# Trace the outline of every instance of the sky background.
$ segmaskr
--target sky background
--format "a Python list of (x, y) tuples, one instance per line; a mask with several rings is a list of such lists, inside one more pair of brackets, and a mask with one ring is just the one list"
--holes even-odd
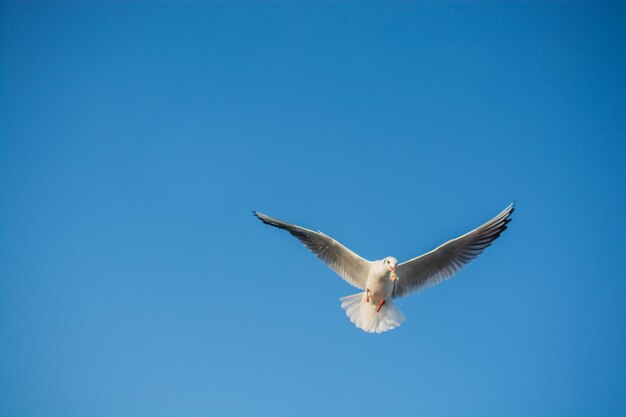
[[(626, 7), (617, 3), (382, 3), (266, 4), (250, 3), (122, 4), (2, 2), (0, 12), (0, 417), (314, 416), (622, 416), (626, 414), (626, 219), (626, 24)], [(250, 212), (257, 210), (300, 225), (323, 231), (370, 260), (392, 255), (405, 261), (483, 223), (515, 200), (518, 206), (509, 229), (488, 250), (451, 280), (398, 302), (407, 319), (400, 328), (379, 336), (364, 333), (349, 322), (337, 299), (356, 292), (285, 232), (261, 224)]]

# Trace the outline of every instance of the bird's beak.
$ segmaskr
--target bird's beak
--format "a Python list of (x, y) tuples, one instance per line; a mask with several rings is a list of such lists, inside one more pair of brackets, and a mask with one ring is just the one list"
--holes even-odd
[(392, 271), (390, 274), (390, 277), (389, 277), (392, 282), (397, 281), (399, 278), (396, 274), (395, 272), (396, 268), (390, 266), (390, 267)]

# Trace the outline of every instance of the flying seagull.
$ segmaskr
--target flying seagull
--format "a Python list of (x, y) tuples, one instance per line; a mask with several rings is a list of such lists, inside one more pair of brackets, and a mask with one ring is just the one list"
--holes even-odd
[(327, 235), (279, 220), (258, 212), (253, 212), (262, 222), (285, 230), (297, 238), (311, 251), (347, 282), (363, 291), (340, 299), (342, 307), (351, 321), (359, 328), (370, 333), (381, 333), (398, 327), (404, 320), (404, 316), (392, 300), (433, 286), (453, 276), (465, 265), (485, 250), (507, 227), (515, 207), (511, 204), (499, 214), (481, 226), (455, 239), (451, 240), (429, 252), (405, 262), (399, 264), (395, 257), (389, 256), (377, 261), (366, 260)]

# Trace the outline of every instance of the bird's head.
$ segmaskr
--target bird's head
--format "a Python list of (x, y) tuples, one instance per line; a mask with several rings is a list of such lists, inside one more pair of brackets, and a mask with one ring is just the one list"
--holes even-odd
[(396, 267), (398, 263), (397, 259), (391, 256), (384, 258), (383, 261), (384, 266), (388, 269), (395, 272)]
[(387, 269), (391, 272), (390, 277), (391, 280), (394, 281), (399, 278), (396, 274), (396, 269), (398, 262), (396, 258), (390, 256), (383, 259), (383, 264), (386, 269)]

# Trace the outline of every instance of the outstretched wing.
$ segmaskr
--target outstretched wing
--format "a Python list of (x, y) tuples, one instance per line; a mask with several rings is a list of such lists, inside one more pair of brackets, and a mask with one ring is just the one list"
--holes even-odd
[(516, 207), (512, 204), (491, 220), (474, 230), (458, 238), (451, 240), (431, 251), (397, 266), (397, 273), (400, 278), (396, 283), (392, 297), (400, 297), (435, 285), (451, 277), (465, 265), (485, 250), (507, 228), (507, 224), (511, 221), (510, 217)]
[(365, 289), (366, 282), (370, 267), (371, 262), (361, 257), (330, 237), (320, 232), (317, 232), (273, 218), (258, 212), (253, 212), (255, 216), (265, 223), (285, 230), (297, 238), (320, 259), (345, 280), (352, 285), (360, 289)]

